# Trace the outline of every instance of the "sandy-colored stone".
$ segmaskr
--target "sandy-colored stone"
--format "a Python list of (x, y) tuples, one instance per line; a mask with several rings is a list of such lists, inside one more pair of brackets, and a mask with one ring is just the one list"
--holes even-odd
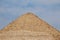
[(54, 28), (44, 21), (36, 16), (32, 13), (29, 13), (25, 14), (18, 18), (14, 21), (7, 25), (7, 27), (6, 27), (1, 30), (0, 31), (0, 40), (60, 40), (60, 32)]

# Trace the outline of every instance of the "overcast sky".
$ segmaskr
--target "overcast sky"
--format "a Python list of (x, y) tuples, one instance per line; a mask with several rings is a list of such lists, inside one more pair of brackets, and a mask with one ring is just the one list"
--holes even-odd
[(60, 0), (0, 0), (0, 29), (1, 29), (11, 22), (12, 21), (14, 20), (19, 16), (23, 14), (28, 12), (32, 12), (44, 20), (48, 23), (53, 26), (57, 29), (60, 30)]

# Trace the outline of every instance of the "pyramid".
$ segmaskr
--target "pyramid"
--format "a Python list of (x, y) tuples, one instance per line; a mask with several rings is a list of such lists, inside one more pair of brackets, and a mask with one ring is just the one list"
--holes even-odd
[(10, 23), (4, 28), (1, 30), (0, 31), (0, 40), (60, 40), (60, 32), (47, 23), (32, 13), (29, 12), (29, 13), (23, 15), (18, 18)]

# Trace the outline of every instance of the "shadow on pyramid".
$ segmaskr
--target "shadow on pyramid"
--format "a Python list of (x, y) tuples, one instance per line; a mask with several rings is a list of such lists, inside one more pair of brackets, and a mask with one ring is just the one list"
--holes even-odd
[(18, 18), (9, 24), (4, 28), (1, 30), (0, 31), (0, 40), (60, 40), (60, 32), (47, 23), (32, 13), (29, 12), (29, 13), (23, 15)]

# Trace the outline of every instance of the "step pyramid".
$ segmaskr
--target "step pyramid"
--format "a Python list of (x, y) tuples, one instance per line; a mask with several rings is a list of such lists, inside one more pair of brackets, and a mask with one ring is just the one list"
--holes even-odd
[(1, 30), (0, 31), (0, 40), (60, 40), (60, 32), (47, 23), (40, 18), (35, 15), (34, 14), (29, 12), (30, 13), (25, 14), (21, 16), (15, 20), (13, 21), (4, 28)]

